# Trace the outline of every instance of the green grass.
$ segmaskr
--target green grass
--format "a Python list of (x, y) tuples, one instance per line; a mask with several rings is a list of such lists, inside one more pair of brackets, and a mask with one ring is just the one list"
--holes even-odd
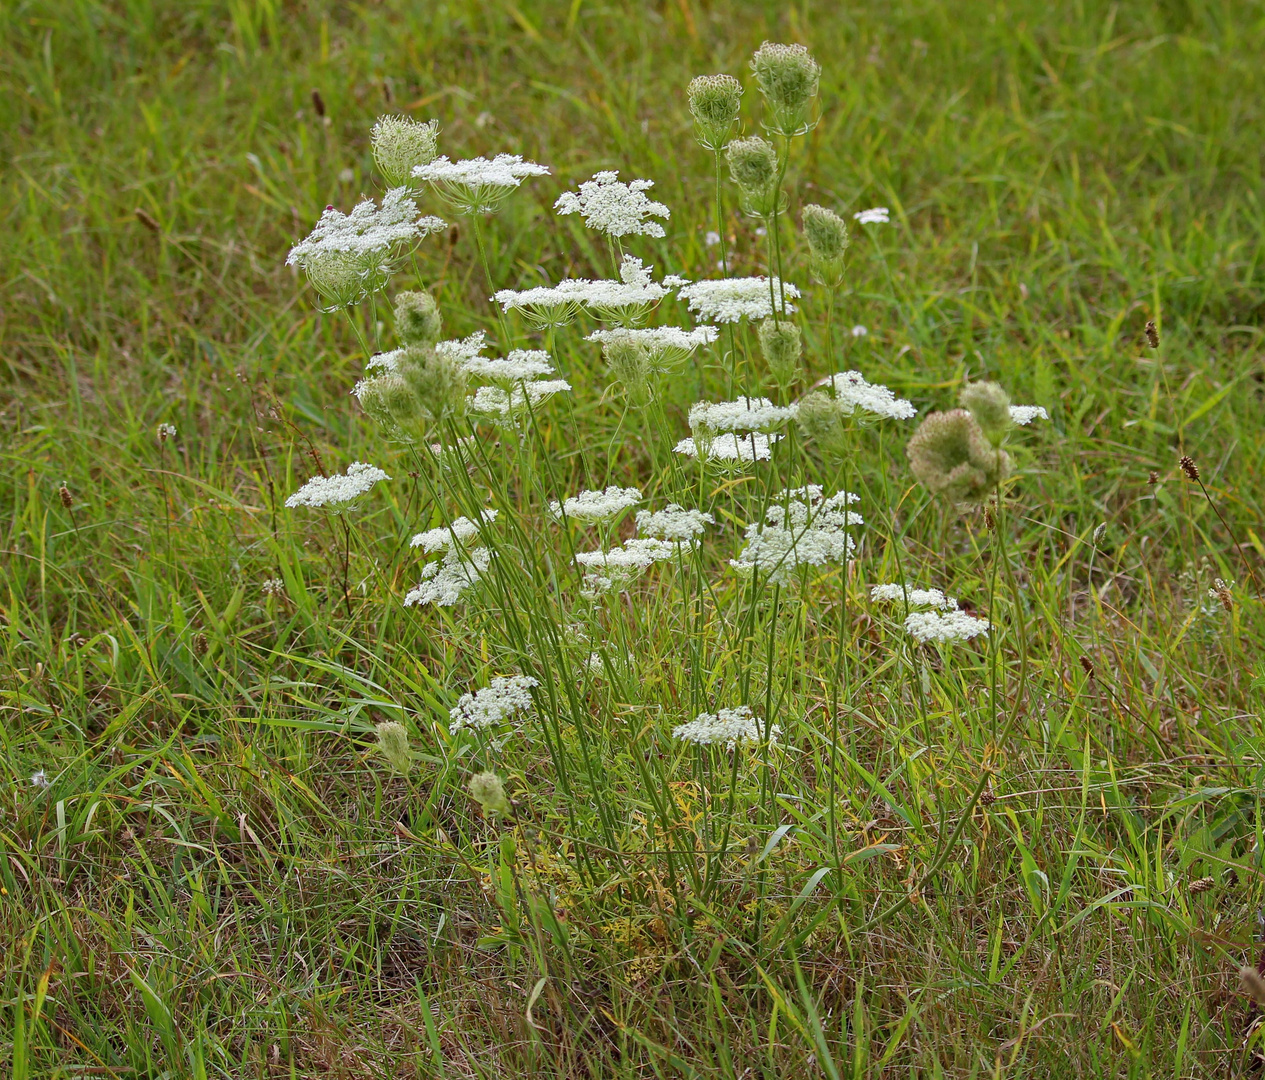
[[(592, 0), (362, 5), (67, 0), (0, 7), (0, 332), (1, 458), (0, 1065), (16, 1078), (240, 1076), (1246, 1076), (1256, 1047), (1236, 970), (1259, 955), (1263, 893), (1261, 575), (1265, 573), (1265, 209), (1261, 206), (1265, 4), (1200, 0), (1128, 3), (596, 4)], [(791, 152), (790, 206), (892, 207), (892, 226), (855, 232), (828, 356), (825, 291), (811, 287), (796, 228), (785, 228), (791, 279), (804, 285), (805, 380), (856, 367), (926, 410), (951, 407), (966, 378), (993, 377), (1052, 417), (1011, 440), (1018, 467), (998, 533), (929, 499), (905, 467), (906, 426), (864, 431), (850, 469), (870, 525), (845, 592), (837, 569), (773, 606), (754, 602), (725, 564), (768, 489), (835, 477), (802, 445), (747, 483), (704, 487), (719, 522), (704, 556), (586, 614), (543, 499), (595, 483), (639, 484), (655, 506), (699, 483), (668, 463), (690, 402), (728, 389), (718, 351), (661, 389), (653, 409), (629, 409), (575, 326), (555, 342), (575, 408), (551, 403), (532, 437), (489, 448), (489, 487), (524, 530), (507, 536), (496, 587), (482, 603), (441, 611), (400, 607), (421, 566), (406, 538), (472, 507), (474, 484), (435, 505), (420, 467), (382, 436), (346, 395), (364, 362), (347, 320), (320, 315), (283, 256), (325, 207), (377, 193), (367, 131), (384, 110), (440, 119), (449, 156), (518, 152), (554, 167), (486, 223), (498, 287), (610, 274), (605, 246), (550, 208), (558, 193), (604, 167), (651, 178), (672, 212), (668, 238), (628, 245), (661, 272), (714, 276), (712, 161), (694, 142), (683, 87), (700, 72), (739, 74), (763, 39), (805, 42), (823, 64), (820, 125)], [(999, 710), (993, 714), (986, 646), (917, 651), (867, 588), (898, 575), (946, 589), (997, 622)], [(450, 337), (497, 327), (467, 220), (391, 283), (434, 290)], [(493, 674), (548, 669), (540, 716), (499, 750), (447, 731), (448, 708)], [(729, 756), (693, 757), (669, 733), (703, 704), (736, 704), (745, 689), (785, 730), (781, 751), (739, 754), (731, 813)], [(341, 588), (344, 535), (321, 516), (280, 506), (311, 470), (309, 439), (332, 469), (368, 459), (392, 474), (355, 518), (346, 600)], [(504, 776), (523, 824), (498, 830), (465, 795), (467, 775), (488, 766)], [(372, 747), (374, 722), (405, 722), (419, 761), (408, 779), (386, 772)], [(556, 635), (582, 617), (615, 662), (599, 675), (574, 674), (588, 653)], [(737, 273), (764, 268), (756, 223), (730, 213)], [(847, 673), (832, 806), (830, 731), (842, 647)], [(749, 334), (741, 389), (772, 394)], [(714, 843), (728, 820), (732, 853), (724, 860), (682, 854)], [(1231, 612), (1207, 596), (1215, 577), (1237, 580)], [(1181, 475), (1181, 452), (1197, 461), (1209, 496)]]

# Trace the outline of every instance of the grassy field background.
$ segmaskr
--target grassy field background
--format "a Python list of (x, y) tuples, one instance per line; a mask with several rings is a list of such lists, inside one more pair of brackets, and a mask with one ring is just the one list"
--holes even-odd
[[(323, 3), (62, 0), (0, 7), (0, 456), (1, 461), (0, 1066), (15, 1076), (1085, 1076), (1250, 1076), (1255, 1008), (1238, 990), (1238, 968), (1261, 953), (1263, 894), (1261, 576), (1265, 571), (1265, 183), (1265, 4), (1243, 2), (888, 3)], [(794, 758), (776, 769), (776, 815), (743, 801), (721, 888), (684, 898), (662, 844), (694, 830), (704, 775), (664, 734), (688, 712), (673, 592), (647, 584), (630, 674), (583, 686), (599, 765), (579, 770), (568, 792), (541, 746), (515, 744), (498, 763), (527, 820), (510, 855), (462, 790), (471, 763), (442, 723), (459, 695), (498, 672), (497, 613), (406, 611), (389, 601), (416, 583), (406, 536), (442, 520), (347, 392), (363, 364), (347, 321), (322, 315), (283, 257), (325, 207), (377, 193), (367, 132), (383, 111), (441, 120), (444, 154), (515, 152), (552, 166), (487, 223), (493, 274), (503, 287), (608, 273), (605, 249), (550, 205), (599, 168), (652, 178), (672, 213), (668, 237), (637, 248), (661, 272), (714, 276), (711, 157), (695, 143), (683, 91), (694, 74), (735, 73), (764, 39), (804, 42), (823, 64), (821, 122), (791, 155), (791, 206), (892, 207), (892, 226), (855, 236), (837, 312), (836, 354), (791, 232), (809, 380), (854, 366), (925, 409), (951, 407), (965, 378), (993, 377), (1052, 418), (1020, 439), (1008, 523), (1019, 588), (995, 601), (1000, 625), (1025, 617), (1029, 648), (1001, 633), (1007, 738), (984, 718), (985, 654), (900, 655), (865, 586), (893, 578), (897, 544), (912, 576), (985, 608), (993, 549), (983, 518), (953, 516), (912, 485), (898, 434), (865, 434), (857, 461), (863, 487), (899, 506), (900, 538), (875, 536), (852, 571), (847, 647), (862, 674), (851, 695), (839, 826), (847, 865), (831, 866), (819, 750), (839, 639), (837, 572), (789, 632), (760, 622), (772, 666), (790, 665), (780, 714)], [(594, 349), (571, 332), (556, 348), (575, 387), (574, 431), (612, 481), (669, 489), (651, 444), (627, 433)], [(399, 480), (358, 517), (349, 602), (337, 588), (340, 534), (279, 504), (309, 474), (308, 439), (332, 462), (375, 461)], [(419, 261), (452, 337), (496, 325), (465, 219)], [(408, 780), (382, 771), (370, 744), (377, 719), (404, 719), (421, 758)], [(703, 366), (665, 391), (664, 412), (679, 432), (700, 386), (717, 396), (721, 369)], [(560, 422), (543, 433), (566, 491), (584, 486), (587, 463)], [(730, 213), (736, 272), (763, 267), (755, 224)], [(659, 810), (642, 777), (656, 752), (669, 806)], [(1177, 469), (1182, 452), (1197, 461), (1208, 496)], [(1229, 611), (1207, 593), (1217, 578), (1235, 582)], [(927, 718), (913, 704), (922, 670), (931, 681)], [(987, 769), (986, 798), (958, 821)]]

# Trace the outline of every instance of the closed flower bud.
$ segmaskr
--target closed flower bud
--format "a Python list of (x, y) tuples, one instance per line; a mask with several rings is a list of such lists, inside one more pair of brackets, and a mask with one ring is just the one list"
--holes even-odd
[(776, 383), (780, 386), (790, 385), (798, 371), (802, 348), (800, 329), (794, 324), (784, 320), (767, 319), (759, 324), (758, 336), (762, 352)]
[(385, 721), (377, 724), (377, 749), (392, 769), (400, 775), (408, 775), (412, 767), (412, 760), (407, 730), (400, 723), (393, 721)]
[(767, 216), (773, 212), (776, 204), (776, 183), (778, 168), (777, 154), (773, 145), (761, 137), (754, 136), (730, 142), (726, 148), (726, 157), (731, 178), (739, 188), (746, 211), (756, 216)]
[(302, 265), (310, 283), (327, 303), (326, 311), (332, 311), (358, 303), (366, 294), (363, 262), (355, 254), (344, 252), (324, 251), (305, 260)]
[(698, 137), (703, 146), (714, 151), (720, 149), (730, 138), (739, 114), (742, 87), (736, 78), (723, 74), (698, 76), (690, 82), (687, 92), (690, 112), (694, 118)]
[(752, 58), (751, 66), (769, 113), (768, 129), (788, 137), (804, 133), (811, 127), (810, 114), (812, 99), (817, 95), (821, 68), (804, 46), (765, 42)]
[(422, 123), (403, 116), (382, 116), (372, 128), (371, 140), (375, 163), (390, 188), (405, 186), (411, 182), (413, 167), (429, 164), (438, 154), (437, 138), (439, 127), (437, 119)]
[(438, 306), (432, 295), (427, 292), (410, 292), (399, 293), (395, 299), (394, 316), (397, 335), (402, 345), (433, 345), (440, 340), (442, 329), (442, 321)]
[(467, 375), (459, 360), (451, 355), (437, 352), (432, 346), (414, 345), (404, 350), (397, 362), (397, 371), (403, 382), (415, 397), (419, 408), (426, 417), (435, 421), (463, 416), (466, 408)]
[(995, 491), (999, 483), (1010, 473), (1012, 465), (1009, 455), (992, 445), (972, 414), (964, 409), (928, 415), (908, 443), (906, 450), (914, 475), (934, 494), (941, 494), (954, 503), (969, 506), (982, 504)]
[(603, 353), (608, 369), (615, 380), (621, 384), (634, 400), (644, 400), (649, 388), (649, 380), (652, 369), (651, 356), (645, 345), (634, 339), (613, 339), (604, 344)]
[(800, 400), (796, 416), (796, 420), (801, 433), (805, 438), (815, 444), (824, 457), (842, 460), (849, 452), (848, 418), (832, 397), (821, 391), (812, 391)]
[(471, 776), (468, 786), (469, 793), (480, 805), (485, 815), (492, 817), (512, 814), (512, 808), (505, 791), (504, 785), (496, 773), (488, 771)]
[(996, 382), (977, 382), (968, 384), (961, 393), (959, 401), (961, 406), (969, 411), (972, 417), (994, 445), (998, 445), (1012, 425), (1009, 394)]
[(803, 232), (809, 247), (811, 258), (819, 277), (826, 281), (838, 276), (849, 240), (848, 230), (844, 219), (832, 211), (817, 204), (809, 204), (804, 207), (802, 215)]

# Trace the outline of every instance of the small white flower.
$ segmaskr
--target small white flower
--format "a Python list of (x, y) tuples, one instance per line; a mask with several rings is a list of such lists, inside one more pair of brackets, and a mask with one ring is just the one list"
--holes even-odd
[(632, 538), (620, 546), (607, 551), (578, 552), (575, 557), (578, 564), (586, 569), (581, 591), (589, 599), (611, 591), (623, 591), (638, 576), (656, 563), (674, 558), (682, 548), (681, 544), (650, 538)]
[(922, 589), (896, 584), (881, 584), (871, 587), (871, 600), (878, 602), (905, 602), (912, 606), (923, 606), (946, 610), (957, 610), (957, 601), (947, 596), (939, 589)]
[(943, 613), (931, 611), (910, 612), (905, 621), (905, 630), (920, 643), (936, 642), (947, 643), (969, 640), (988, 631), (991, 625), (988, 621), (971, 616), (959, 610), (954, 609)]
[(503, 311), (519, 310), (533, 323), (542, 328), (564, 326), (572, 320), (584, 296), (593, 283), (587, 279), (566, 279), (554, 286), (539, 286), (523, 290), (501, 290), (495, 293), (491, 299), (502, 306)]
[(157, 426), (156, 433), (157, 438), (160, 443), (164, 443), (169, 439), (174, 439), (177, 434), (177, 430), (175, 426), (169, 423), (161, 423)]
[(666, 235), (662, 225), (645, 219), (651, 216), (667, 219), (671, 211), (663, 204), (650, 199), (643, 193), (654, 185), (652, 180), (637, 179), (626, 184), (619, 181), (616, 170), (596, 173), (591, 180), (581, 183), (578, 193), (565, 191), (554, 204), (559, 215), (578, 213), (582, 215), (587, 226), (612, 237), (631, 235), (647, 235), (661, 238)]
[[(731, 752), (739, 743), (748, 744), (761, 742), (764, 737), (763, 726), (756, 720), (749, 706), (740, 706), (729, 709), (721, 709), (716, 713), (702, 713), (693, 721), (677, 726), (673, 731), (673, 737), (700, 746), (724, 745)], [(768, 732), (769, 743), (775, 743), (782, 730), (778, 725), (771, 725)]]
[(587, 336), (585, 340), (601, 343), (604, 349), (613, 344), (625, 342), (638, 345), (645, 350), (651, 369), (657, 371), (668, 371), (700, 346), (711, 344), (718, 336), (717, 328), (704, 325), (691, 330), (672, 326), (641, 328), (621, 327), (595, 331)]
[(620, 267), (620, 281), (604, 280), (577, 282), (572, 291), (576, 302), (590, 309), (598, 318), (627, 322), (637, 322), (674, 288), (687, 284), (687, 280), (674, 275), (666, 275), (661, 283), (654, 282), (651, 276), (652, 267), (644, 265), (641, 259), (625, 254)]
[(763, 226), (758, 226), (754, 232), (757, 237), (763, 237), (767, 235), (767, 228)]
[(883, 385), (869, 384), (859, 372), (848, 371), (840, 373), (824, 381), (834, 389), (834, 399), (844, 415), (852, 415), (859, 411), (890, 419), (910, 419), (917, 415), (917, 410), (909, 401), (897, 398), (891, 390)]
[(699, 402), (692, 405), (688, 415), (689, 425), (693, 431), (703, 430), (712, 432), (755, 431), (774, 426), (794, 418), (798, 410), (796, 405), (782, 407), (774, 405), (768, 398), (754, 398), (742, 396), (734, 401), (717, 403)]
[(534, 704), (530, 691), (540, 685), (534, 677), (517, 675), (493, 678), (487, 686), (475, 692), (462, 695), (457, 704), (450, 712), (449, 731), (455, 731), (465, 728), (481, 730), (510, 721), (520, 720), (533, 710)]
[(485, 418), (494, 423), (513, 426), (526, 414), (529, 408), (534, 409), (556, 394), (572, 390), (570, 383), (562, 379), (523, 382), (508, 390), (498, 387), (480, 387), (468, 401), (468, 408), (471, 413)]
[(854, 213), (854, 219), (858, 221), (861, 225), (872, 224), (889, 223), (889, 209), (886, 207), (877, 207)]
[(416, 203), (410, 196), (407, 188), (399, 187), (385, 192), (380, 208), (371, 200), (362, 201), (347, 215), (330, 206), (326, 209), (308, 237), (291, 248), (285, 264), (304, 266), (312, 260), (332, 253), (358, 256), (390, 251), (400, 245), (448, 229), (447, 223), (436, 217), (419, 217)]
[(284, 580), (279, 578), (272, 578), (264, 580), (261, 584), (261, 592), (266, 596), (285, 596), (286, 590)]
[[(761, 276), (698, 281), (681, 288), (677, 294), (680, 299), (688, 302), (689, 310), (707, 321), (725, 323), (738, 322), (744, 317), (754, 321), (770, 317), (773, 311), (769, 279)], [(772, 296), (794, 299), (800, 296), (799, 288), (790, 283), (782, 283), (775, 276), (772, 280)], [(796, 311), (794, 304), (786, 303), (786, 312)]]
[(50, 787), (50, 782), (46, 775), (45, 770), (41, 769), (33, 774), (30, 778), (30, 782), (31, 786), (37, 789), (43, 790)]
[(1049, 419), (1047, 411), (1043, 406), (1011, 405), (1009, 410), (1012, 421), (1017, 425), (1024, 426), (1029, 424), (1035, 419), (1039, 418), (1045, 420)]
[(668, 541), (684, 541), (693, 540), (704, 532), (707, 525), (715, 525), (714, 515), (694, 509), (686, 509), (675, 503), (671, 503), (661, 511), (639, 511), (636, 516), (636, 527), (640, 535)]
[(864, 523), (862, 517), (846, 508), (859, 499), (855, 494), (842, 491), (825, 498), (819, 484), (781, 492), (766, 512), (767, 522), (754, 522), (745, 529), (746, 544), (736, 559), (730, 561), (731, 567), (741, 573), (761, 572), (770, 584), (788, 583), (797, 567), (822, 567), (831, 562), (842, 563), (854, 555), (856, 544), (849, 530)]
[(489, 566), (493, 553), (489, 548), (476, 547), (466, 551), (456, 544), (449, 547), (442, 561), (429, 563), (423, 568), (419, 585), (407, 593), (404, 599), (404, 606), (425, 605), (452, 606), (462, 601), (464, 594), (479, 582)]
[(708, 230), (705, 235), (704, 242), (706, 247), (710, 247), (718, 245), (721, 239), (720, 233), (714, 230)]
[[(782, 437), (776, 434), (763, 434), (754, 432), (740, 436), (729, 431), (703, 441), (705, 460), (723, 464), (768, 460), (771, 456), (771, 446)], [(700, 446), (693, 437), (686, 437), (673, 448), (675, 452), (691, 457), (699, 457)]]
[(499, 383), (511, 384), (521, 382), (529, 382), (542, 376), (554, 373), (554, 368), (548, 353), (542, 350), (520, 350), (513, 350), (504, 358), (487, 358), (476, 356), (462, 362), (462, 366), (472, 376), (489, 379)]
[(856, 324), (851, 328), (850, 333), (852, 337), (857, 338), (868, 336), (868, 331), (867, 327), (861, 324)]
[[(466, 517), (462, 516), (455, 519), (450, 525), (439, 527), (414, 535), (410, 543), (411, 547), (420, 547), (427, 553), (448, 549), (452, 545), (465, 545), (480, 535), (480, 524)], [(482, 524), (490, 524), (497, 518), (498, 510), (486, 508), (481, 511)]]
[(413, 168), (414, 178), (430, 182), (448, 202), (462, 213), (485, 213), (495, 211), (507, 196), (528, 177), (546, 175), (550, 171), (548, 167), (524, 160), (519, 155), (501, 154), (490, 160), (482, 157), (452, 162), (445, 156), (438, 157), (429, 163)]
[(623, 488), (613, 485), (603, 490), (586, 490), (575, 496), (567, 498), (561, 504), (555, 500), (550, 502), (550, 512), (555, 519), (567, 518), (582, 523), (599, 523), (608, 521), (642, 500), (642, 492), (636, 488)]
[(353, 504), (368, 492), (378, 481), (391, 479), (384, 471), (367, 463), (355, 462), (348, 466), (346, 475), (321, 476), (313, 477), (298, 490), (287, 498), (285, 505), (289, 508), (305, 506), (317, 508), (322, 507), (344, 508)]

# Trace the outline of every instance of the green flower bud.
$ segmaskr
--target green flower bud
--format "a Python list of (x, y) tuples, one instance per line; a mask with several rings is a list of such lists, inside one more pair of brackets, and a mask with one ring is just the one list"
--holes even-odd
[(415, 397), (424, 416), (435, 421), (463, 416), (466, 409), (467, 375), (457, 358), (437, 352), (431, 345), (414, 345), (406, 348), (397, 361), (397, 371), (403, 382)]
[(968, 410), (992, 443), (998, 445), (1012, 425), (1009, 394), (996, 382), (977, 382), (966, 385), (960, 395), (959, 404)]
[(788, 386), (793, 380), (798, 371), (802, 349), (800, 328), (785, 320), (776, 321), (770, 318), (760, 323), (757, 333), (761, 349), (775, 382), (782, 387)]
[(469, 793), (480, 805), (485, 815), (491, 817), (512, 815), (512, 808), (502, 782), (496, 773), (488, 771), (471, 776), (468, 786)]
[(408, 775), (412, 767), (412, 760), (407, 730), (399, 722), (387, 721), (376, 724), (378, 740), (377, 749), (394, 771), (402, 775)]
[(439, 128), (437, 119), (422, 123), (404, 116), (383, 116), (373, 125), (371, 140), (375, 163), (390, 188), (411, 185), (413, 167), (430, 163), (438, 154), (437, 139)]
[(410, 292), (399, 293), (395, 299), (394, 318), (397, 335), (402, 345), (434, 345), (440, 338), (442, 331), (442, 320), (437, 303), (428, 292)]
[(1001, 481), (1010, 474), (1012, 464), (1009, 455), (992, 445), (972, 413), (964, 409), (928, 415), (907, 444), (906, 451), (914, 475), (934, 494), (941, 494), (954, 503), (968, 506), (979, 505), (992, 495)]
[(739, 114), (742, 87), (736, 78), (723, 74), (698, 76), (690, 82), (687, 92), (689, 107), (695, 121), (697, 135), (701, 144), (708, 149), (718, 150), (730, 139)]
[(307, 258), (301, 263), (310, 283), (328, 303), (322, 310), (330, 312), (359, 303), (366, 294), (364, 267), (361, 259), (352, 253), (327, 251)]
[(732, 141), (726, 146), (726, 157), (731, 178), (738, 187), (746, 210), (756, 216), (767, 216), (772, 213), (776, 203), (776, 184), (778, 168), (777, 153), (772, 144), (762, 138), (756, 136)]
[(848, 229), (845, 220), (832, 211), (817, 204), (808, 204), (803, 209), (802, 216), (803, 232), (809, 247), (811, 259), (818, 276), (828, 284), (838, 278), (842, 270), (843, 259), (849, 242)]
[(812, 100), (817, 94), (821, 69), (804, 46), (765, 42), (752, 58), (751, 65), (770, 116), (769, 130), (788, 137), (804, 133), (811, 128), (810, 115)]
[(841, 460), (848, 454), (850, 445), (847, 416), (834, 399), (822, 391), (813, 391), (800, 400), (796, 418), (799, 429), (806, 440), (814, 443), (825, 458)]
[(634, 340), (613, 339), (603, 344), (603, 355), (608, 369), (615, 380), (620, 383), (635, 401), (645, 401), (649, 391), (649, 380), (652, 370), (651, 355), (645, 345)]

